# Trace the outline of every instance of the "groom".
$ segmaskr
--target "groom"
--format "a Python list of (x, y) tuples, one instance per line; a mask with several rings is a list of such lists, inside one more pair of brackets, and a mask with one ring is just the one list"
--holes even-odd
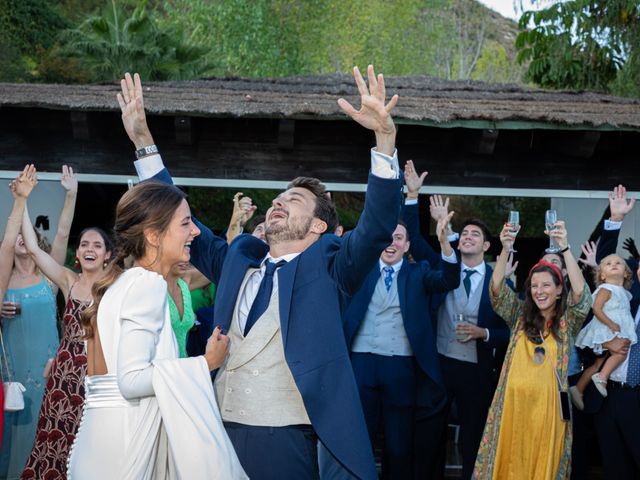
[[(214, 319), (231, 338), (230, 355), (217, 373), (214, 385), (223, 420), (245, 471), (253, 479), (318, 479), (316, 448), (318, 439), (348, 471), (358, 478), (377, 479), (376, 469), (341, 323), (341, 308), (346, 298), (356, 292), (390, 240), (398, 219), (401, 201), (401, 183), (395, 147), (396, 130), (390, 114), (398, 99), (395, 95), (386, 105), (384, 79), (368, 66), (368, 88), (357, 67), (353, 71), (363, 105), (357, 111), (344, 98), (338, 101), (341, 108), (356, 121), (376, 134), (376, 147), (371, 152), (371, 167), (364, 210), (355, 229), (341, 239), (332, 234), (337, 225), (337, 213), (323, 185), (317, 179), (298, 177), (274, 200), (266, 216), (266, 243), (248, 235), (240, 235), (230, 246), (197, 221), (202, 232), (191, 245), (191, 262), (218, 286)], [(171, 177), (163, 165), (146, 124), (140, 79), (127, 74), (122, 82), (122, 95), (118, 95), (124, 126), (137, 151), (136, 168), (141, 179), (151, 178), (171, 182)]]

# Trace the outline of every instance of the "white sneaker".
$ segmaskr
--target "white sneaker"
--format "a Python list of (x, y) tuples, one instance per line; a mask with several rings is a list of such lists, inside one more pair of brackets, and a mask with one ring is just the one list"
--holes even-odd
[(607, 397), (607, 390), (606, 386), (607, 382), (600, 377), (599, 373), (595, 373), (591, 378), (596, 388), (603, 397)]

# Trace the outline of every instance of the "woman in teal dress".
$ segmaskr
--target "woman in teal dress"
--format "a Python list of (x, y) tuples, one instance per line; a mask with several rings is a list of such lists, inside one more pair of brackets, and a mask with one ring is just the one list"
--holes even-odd
[[(22, 383), (26, 389), (24, 394), (25, 408), (21, 411), (5, 413), (2, 448), (0, 454), (0, 478), (19, 479), (33, 445), (39, 412), (48, 375), (49, 360), (54, 358), (58, 347), (58, 340), (55, 289), (46, 280), (27, 251), (19, 231), (28, 193), (37, 182), (34, 168), (30, 165), (11, 186), (16, 205), (9, 219), (0, 251), (0, 277), (9, 278), (2, 309), (2, 331), (12, 380)], [(50, 254), (61, 265), (64, 261), (77, 190), (77, 182), (71, 170), (64, 166), (62, 183), (67, 193), (56, 236)]]

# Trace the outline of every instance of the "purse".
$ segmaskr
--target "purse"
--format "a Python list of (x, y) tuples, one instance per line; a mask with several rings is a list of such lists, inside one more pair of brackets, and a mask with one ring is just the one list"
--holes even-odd
[(0, 345), (2, 349), (5, 369), (8, 381), (3, 383), (4, 405), (4, 411), (11, 412), (24, 410), (24, 398), (23, 394), (26, 390), (24, 386), (20, 383), (11, 381), (11, 374), (10, 374), (8, 362), (2, 334), (2, 330), (0, 327)]

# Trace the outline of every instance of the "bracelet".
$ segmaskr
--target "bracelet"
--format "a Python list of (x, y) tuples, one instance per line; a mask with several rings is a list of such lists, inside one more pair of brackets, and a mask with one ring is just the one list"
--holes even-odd
[(567, 246), (559, 251), (559, 253), (564, 253), (571, 249), (570, 245), (567, 245)]
[(158, 153), (158, 149), (156, 145), (154, 144), (149, 146), (143, 147), (135, 151), (136, 160), (137, 159), (143, 158), (143, 157)]

